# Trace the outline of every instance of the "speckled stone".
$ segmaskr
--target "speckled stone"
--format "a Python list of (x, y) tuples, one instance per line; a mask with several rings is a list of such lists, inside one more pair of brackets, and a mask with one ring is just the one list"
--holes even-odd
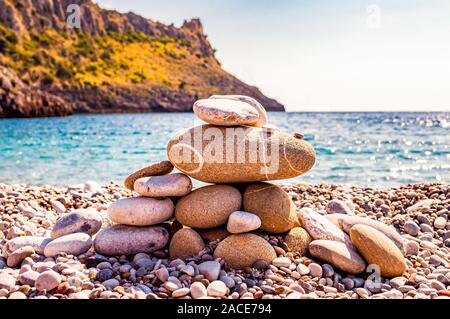
[(275, 251), (267, 241), (256, 235), (249, 233), (243, 234), (231, 235), (219, 243), (214, 253), (214, 257), (223, 259), (231, 266), (235, 268), (243, 268), (252, 266), (253, 263), (259, 259), (261, 259), (271, 263), (276, 257)]
[(252, 126), (258, 127), (262, 127), (266, 125), (267, 121), (267, 113), (264, 107), (255, 99), (251, 97), (242, 95), (214, 95), (209, 98), (212, 99), (227, 99), (244, 102), (249, 104), (250, 105), (255, 108), (259, 115), (258, 120), (257, 122), (252, 124)]
[(243, 198), (243, 202), (244, 210), (252, 213), (256, 215), (260, 218), (261, 222), (260, 228), (265, 231), (272, 233), (284, 233), (297, 226), (299, 226), (299, 222), (297, 218), (295, 205), (285, 191), (277, 185), (262, 182), (250, 184), (246, 189)]
[(242, 101), (214, 98), (216, 99), (204, 99), (196, 101), (193, 106), (193, 111), (197, 117), (210, 124), (221, 126), (253, 125), (257, 123), (259, 118), (259, 114), (256, 109), (249, 104)]
[(361, 224), (357, 224), (350, 229), (350, 235), (352, 242), (367, 262), (369, 264), (375, 264), (379, 266), (382, 277), (396, 277), (402, 275), (406, 270), (406, 261), (398, 247), (386, 236), (379, 231), (371, 227)]
[(100, 230), (102, 223), (102, 219), (98, 211), (91, 209), (78, 209), (60, 217), (56, 222), (52, 229), (51, 233), (51, 237), (55, 239), (69, 234), (82, 232), (87, 234), (91, 236), (95, 234)]
[[(207, 183), (231, 183), (254, 182), (292, 178), (300, 175), (311, 169), (315, 162), (316, 158), (314, 150), (310, 144), (303, 140), (277, 130), (272, 130), (267, 128), (245, 127), (239, 127), (239, 133), (235, 127), (235, 135), (242, 136), (240, 143), (244, 146), (241, 158), (248, 159), (243, 161), (235, 158), (231, 160), (217, 160), (219, 154), (212, 156), (211, 150), (220, 150), (226, 158), (226, 154), (235, 154), (236, 143), (232, 143), (226, 138), (229, 127), (221, 127), (209, 125), (204, 125), (183, 130), (170, 139), (167, 148), (167, 154), (174, 166), (191, 177)], [(278, 145), (278, 156), (270, 157), (270, 151), (264, 156), (255, 155), (256, 160), (249, 160), (251, 152), (255, 152), (252, 145), (269, 150), (274, 145)], [(225, 137), (213, 139), (207, 138), (208, 134)], [(266, 158), (271, 157), (273, 164)], [(196, 143), (197, 138), (202, 143)], [(187, 136), (191, 136), (190, 142)]]
[(170, 244), (169, 249), (170, 259), (183, 258), (189, 256), (195, 256), (205, 247), (205, 243), (199, 234), (195, 230), (188, 228), (183, 228), (176, 232), (172, 238)]

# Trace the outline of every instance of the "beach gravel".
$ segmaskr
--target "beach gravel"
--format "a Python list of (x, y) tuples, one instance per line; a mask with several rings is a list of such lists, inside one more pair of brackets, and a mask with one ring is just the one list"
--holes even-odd
[[(204, 298), (235, 299), (450, 299), (450, 186), (442, 183), (422, 183), (382, 189), (367, 187), (322, 184), (314, 185), (301, 184), (281, 186), (293, 202), (296, 212), (313, 210), (302, 229), (309, 230), (320, 240), (309, 243), (309, 238), (291, 234), (286, 241), (287, 233), (273, 234), (258, 230), (225, 238), (217, 234), (226, 233), (226, 224), (221, 221), (215, 235), (206, 239), (203, 229), (198, 230), (204, 241), (193, 255), (170, 259), (169, 248), (173, 220), (155, 226), (136, 227), (130, 226), (113, 226), (107, 218), (107, 207), (119, 199), (137, 196), (130, 190), (112, 182), (105, 185), (90, 183), (88, 188), (84, 184), (61, 187), (0, 184), (0, 299), (166, 299), (171, 298), (194, 299)], [(99, 233), (76, 235), (75, 249), (60, 248), (61, 237), (64, 245), (71, 243), (60, 236), (53, 242), (51, 234), (58, 220), (80, 209), (88, 209), (95, 217), (92, 224), (95, 232), (101, 218), (102, 224)], [(362, 264), (348, 264), (346, 250), (335, 246), (349, 245), (346, 235), (353, 231), (359, 256), (373, 261), (373, 257), (386, 256), (397, 259), (399, 263), (395, 273), (384, 273), (371, 284), (373, 271), (359, 273)], [(377, 243), (368, 243), (364, 238), (369, 236), (376, 229)], [(321, 226), (307, 224), (311, 220), (323, 220), (330, 221)], [(329, 244), (330, 236), (334, 239), (340, 239), (341, 244)], [(357, 270), (353, 275), (344, 266), (351, 265)], [(94, 246), (90, 247), (90, 235), (94, 236)], [(44, 255), (56, 246), (55, 251)], [(379, 261), (383, 269), (388, 267)], [(388, 240), (392, 245), (384, 244)]]

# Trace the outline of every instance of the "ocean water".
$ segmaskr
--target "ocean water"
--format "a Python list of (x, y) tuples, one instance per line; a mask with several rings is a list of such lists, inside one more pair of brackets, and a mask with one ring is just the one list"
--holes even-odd
[[(93, 180), (103, 183), (113, 180), (119, 182), (131, 172), (153, 161), (158, 161), (166, 158), (166, 144), (169, 138), (181, 129), (203, 123), (190, 113), (156, 113), (146, 114), (79, 115), (61, 118), (13, 119), (0, 119), (0, 183), (17, 183), (63, 185), (75, 184)], [(300, 177), (284, 181), (283, 183), (305, 182), (367, 185), (385, 187), (418, 182), (450, 182), (450, 113), (269, 113), (269, 122), (287, 132), (301, 132), (317, 151), (317, 162), (311, 171)]]

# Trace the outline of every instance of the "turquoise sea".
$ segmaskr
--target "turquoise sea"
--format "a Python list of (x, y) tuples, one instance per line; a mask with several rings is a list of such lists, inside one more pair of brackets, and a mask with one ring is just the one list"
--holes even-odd
[[(82, 183), (92, 179), (102, 183), (113, 180), (119, 182), (131, 172), (151, 162), (165, 159), (166, 143), (173, 134), (184, 128), (202, 123), (190, 113), (154, 113), (143, 114), (79, 115), (61, 118), (15, 119), (0, 119), (0, 183), (17, 183), (63, 185)], [(288, 132), (301, 132), (316, 150), (318, 159), (314, 168), (304, 176), (282, 182), (286, 183), (297, 182), (351, 184), (381, 186), (391, 186), (419, 182), (450, 182), (450, 113), (269, 113), (270, 123)]]

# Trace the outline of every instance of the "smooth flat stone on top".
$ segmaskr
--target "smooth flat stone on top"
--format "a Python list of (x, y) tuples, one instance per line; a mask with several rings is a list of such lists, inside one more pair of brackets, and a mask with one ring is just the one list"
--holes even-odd
[(267, 121), (267, 113), (264, 107), (255, 99), (251, 97), (242, 95), (214, 95), (209, 98), (210, 99), (227, 99), (244, 102), (249, 104), (254, 107), (259, 114), (259, 118), (257, 122), (251, 125), (252, 126), (258, 127), (262, 127), (266, 125)]
[(255, 108), (249, 104), (241, 101), (226, 99), (205, 99), (196, 101), (193, 107), (194, 113), (202, 120), (210, 124), (221, 126), (252, 125), (256, 123), (259, 118), (259, 114)]
[(329, 240), (341, 242), (346, 243), (350, 242), (350, 238), (339, 228), (328, 219), (324, 216), (314, 210), (313, 208), (304, 207), (297, 212), (298, 219), (301, 223), (302, 227), (307, 231), (314, 240)]

